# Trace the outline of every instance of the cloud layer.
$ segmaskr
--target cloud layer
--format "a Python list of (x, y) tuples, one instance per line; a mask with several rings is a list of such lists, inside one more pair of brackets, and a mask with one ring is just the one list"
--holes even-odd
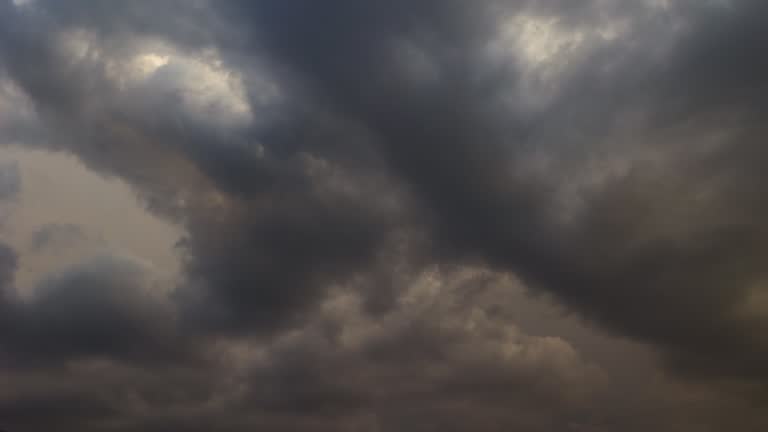
[[(760, 1), (437, 1), (139, 1), (110, 3), (0, 0), (0, 142), (25, 149), (75, 155), (89, 169), (129, 185), (147, 210), (185, 232), (176, 246), (181, 269), (177, 277), (159, 282), (154, 268), (110, 250), (41, 278), (29, 296), (20, 295), (15, 276), (22, 250), (1, 249), (0, 355), (10, 386), (0, 393), (0, 420), (20, 430), (150, 430), (561, 431), (668, 430), (672, 431), (765, 430), (768, 417), (761, 413), (768, 390), (768, 297), (764, 262), (768, 249), (763, 181), (764, 21), (768, 6)], [(85, 239), (83, 228), (63, 221), (39, 227), (28, 243), (37, 252)], [(7, 203), (24, 196), (23, 181), (10, 164), (0, 177), (0, 199)]]

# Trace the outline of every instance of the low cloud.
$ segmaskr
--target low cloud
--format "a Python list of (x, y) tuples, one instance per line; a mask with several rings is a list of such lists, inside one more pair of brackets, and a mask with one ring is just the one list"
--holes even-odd
[[(396, 0), (384, 3), (352, 1), (134, 1), (104, 7), (89, 1), (24, 3), (0, 2), (0, 142), (77, 156), (88, 169), (128, 184), (148, 211), (180, 229), (181, 275), (157, 288), (152, 268), (113, 251), (44, 277), (31, 297), (19, 298), (13, 278), (20, 254), (4, 247), (1, 343), (20, 396), (2, 395), (0, 412), (22, 430), (45, 429), (47, 424), (24, 414), (37, 408), (77, 430), (406, 430), (606, 431), (611, 430), (764, 430), (768, 419), (759, 412), (768, 384), (764, 258), (766, 246), (761, 113), (765, 101), (764, 2), (621, 2)], [(33, 249), (42, 250), (76, 236), (78, 229), (55, 220), (32, 235)], [(24, 195), (11, 168), (0, 171), (0, 197)], [(40, 395), (41, 382), (61, 382), (61, 394)], [(121, 388), (114, 395), (98, 390), (101, 383)], [(74, 403), (88, 410), (65, 410)]]

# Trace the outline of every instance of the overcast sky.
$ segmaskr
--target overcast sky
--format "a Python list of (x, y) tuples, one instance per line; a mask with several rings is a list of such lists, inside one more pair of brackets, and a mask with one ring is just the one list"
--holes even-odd
[(768, 1), (755, 0), (0, 0), (0, 428), (13, 432), (289, 431), (294, 432), (762, 432), (768, 430), (768, 160), (765, 116), (768, 111)]

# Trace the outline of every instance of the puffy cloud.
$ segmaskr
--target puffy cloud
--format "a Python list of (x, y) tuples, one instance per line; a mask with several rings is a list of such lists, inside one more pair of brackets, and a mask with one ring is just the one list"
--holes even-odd
[(168, 341), (175, 341), (173, 333), (174, 323), (173, 309), (163, 305), (162, 299), (152, 292), (152, 281), (141, 266), (125, 259), (102, 257), (50, 276), (38, 286), (31, 299), (11, 304), (10, 320), (4, 328), (0, 342), (7, 359), (14, 363), (16, 358), (28, 364), (38, 362), (58, 362), (61, 358), (101, 356), (130, 358), (134, 357), (153, 356), (155, 351), (163, 352), (174, 349)]
[[(663, 430), (763, 430), (767, 419), (753, 407), (763, 401), (768, 380), (765, 295), (766, 209), (762, 202), (764, 71), (764, 2), (475, 1), (193, 1), (121, 2), (109, 7), (82, 0), (67, 3), (38, 0), (21, 5), (0, 2), (0, 113), (2, 141), (76, 154), (90, 169), (128, 182), (150, 211), (184, 228), (182, 274), (168, 297), (154, 298), (140, 266), (113, 259), (93, 261), (47, 279), (31, 299), (4, 296), (3, 344), (32, 367), (18, 388), (71, 373), (55, 369), (102, 360), (105, 381), (140, 375), (134, 368), (154, 369), (161, 378), (142, 377), (120, 401), (89, 390), (59, 399), (8, 397), (0, 407), (16, 424), (25, 425), (25, 406), (63, 406), (82, 397), (111, 408), (71, 416), (72, 426), (120, 430), (191, 428), (294, 430)], [(644, 369), (648, 384), (625, 378), (642, 361), (624, 357), (620, 366), (608, 367), (605, 351), (634, 352), (615, 338), (626, 338), (659, 355), (671, 377)], [(532, 319), (508, 303), (517, 301), (541, 311), (549, 301), (574, 314), (570, 318)], [(487, 281), (518, 278), (537, 299), (512, 296)], [(16, 255), (9, 249), (5, 292), (12, 292)], [(161, 382), (190, 378), (176, 393), (158, 390)], [(583, 329), (565, 330), (559, 319)]]

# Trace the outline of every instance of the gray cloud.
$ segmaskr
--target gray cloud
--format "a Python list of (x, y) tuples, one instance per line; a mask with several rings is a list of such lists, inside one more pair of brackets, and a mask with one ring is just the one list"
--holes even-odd
[[(208, 402), (193, 415), (194, 396), (171, 413), (112, 414), (115, 430), (205, 426), (227, 430), (576, 430), (720, 430), (726, 424), (741, 430), (763, 430), (766, 419), (754, 410), (766, 397), (768, 350), (764, 258), (766, 251), (762, 137), (765, 4), (756, 0), (727, 2), (393, 1), (383, 4), (346, 0), (314, 1), (130, 2), (107, 8), (83, 0), (64, 7), (55, 1), (35, 0), (23, 6), (0, 2), (0, 63), (9, 80), (29, 98), (48, 135), (33, 145), (74, 153), (92, 169), (131, 183), (149, 210), (183, 226), (184, 277), (163, 307), (139, 293), (139, 274), (113, 262), (99, 262), (50, 279), (31, 302), (7, 299), (3, 341), (28, 362), (49, 368), (68, 359), (93, 359), (163, 368), (149, 359), (189, 357), (227, 347), (234, 359), (247, 350), (240, 377), (208, 363), (212, 379), (197, 381)], [(485, 287), (483, 278), (452, 286), (456, 269), (478, 268), (495, 277), (518, 277), (533, 293), (562, 306), (600, 332), (635, 341), (658, 353), (673, 376), (634, 399), (610, 387), (618, 378), (587, 361), (567, 338), (535, 336), (542, 321), (521, 332), (498, 290), (495, 308), (470, 294)], [(656, 398), (680, 379), (707, 396), (674, 412), (674, 403)], [(424, 274), (438, 267), (439, 290), (429, 307), (408, 300)], [(326, 310), (340, 290), (348, 290), (358, 307)], [(1, 122), (3, 136), (16, 137), (21, 129)], [(0, 410), (23, 413), (23, 399)], [(372, 332), (348, 342), (355, 327)], [(217, 378), (232, 386), (215, 392)], [(724, 407), (723, 415), (710, 415), (711, 407)]]
[[(762, 211), (759, 182), (751, 173), (761, 129), (752, 118), (760, 109), (757, 53), (749, 54), (761, 41), (759, 2), (701, 6), (678, 4), (665, 13), (666, 19), (683, 27), (679, 35), (667, 34), (667, 42), (643, 34), (660, 23), (642, 15), (619, 41), (591, 54), (593, 62), (613, 61), (608, 73), (588, 62), (563, 84), (562, 104), (557, 97), (546, 110), (526, 116), (504, 110), (496, 94), (488, 92), (518, 78), (518, 64), (499, 78), (477, 54), (492, 35), (493, 24), (482, 4), (470, 6), (443, 2), (416, 7), (397, 3), (381, 10), (356, 3), (338, 1), (321, 4), (283, 5), (270, 2), (250, 3), (255, 43), (307, 81), (311, 91), (343, 116), (355, 119), (371, 131), (396, 177), (404, 181), (424, 208), (443, 251), (484, 260), (494, 268), (513, 270), (532, 286), (552, 291), (574, 308), (614, 330), (663, 347), (690, 372), (700, 367), (727, 375), (763, 375), (765, 340), (747, 329), (762, 328), (765, 316), (740, 316), (738, 307), (762, 279)], [(675, 152), (657, 164), (631, 160), (627, 172), (580, 195), (582, 211), (564, 226), (557, 222), (557, 193), (567, 175), (588, 175), (589, 166), (529, 178), (520, 174), (531, 153), (552, 128), (590, 158), (596, 140), (632, 140), (637, 151), (660, 152), (654, 142), (674, 140)], [(407, 76), (390, 66), (401, 42), (420, 48), (440, 73), (436, 81), (415, 88), (408, 85)], [(619, 114), (638, 112), (641, 120), (626, 131)], [(642, 43), (670, 43), (669, 53), (658, 53)], [(725, 135), (707, 148), (696, 142), (719, 133)], [(571, 11), (555, 6), (542, 14), (567, 14)], [(711, 117), (724, 119), (722, 124), (700, 123)], [(515, 3), (495, 5), (515, 12)], [(575, 22), (588, 20), (589, 16), (574, 16)], [(575, 133), (588, 134), (583, 138), (567, 137)], [(571, 115), (581, 122), (569, 126)], [(691, 203), (692, 196), (707, 197)]]
[(51, 276), (37, 287), (31, 300), (26, 301), (18, 300), (10, 305), (9, 320), (4, 327), (0, 344), (8, 360), (27, 364), (57, 362), (63, 359), (99, 357), (132, 359), (159, 354), (172, 355), (179, 341), (175, 336), (173, 309), (163, 306), (161, 298), (153, 298), (149, 279), (140, 266), (124, 259), (109, 257), (101, 257)]

